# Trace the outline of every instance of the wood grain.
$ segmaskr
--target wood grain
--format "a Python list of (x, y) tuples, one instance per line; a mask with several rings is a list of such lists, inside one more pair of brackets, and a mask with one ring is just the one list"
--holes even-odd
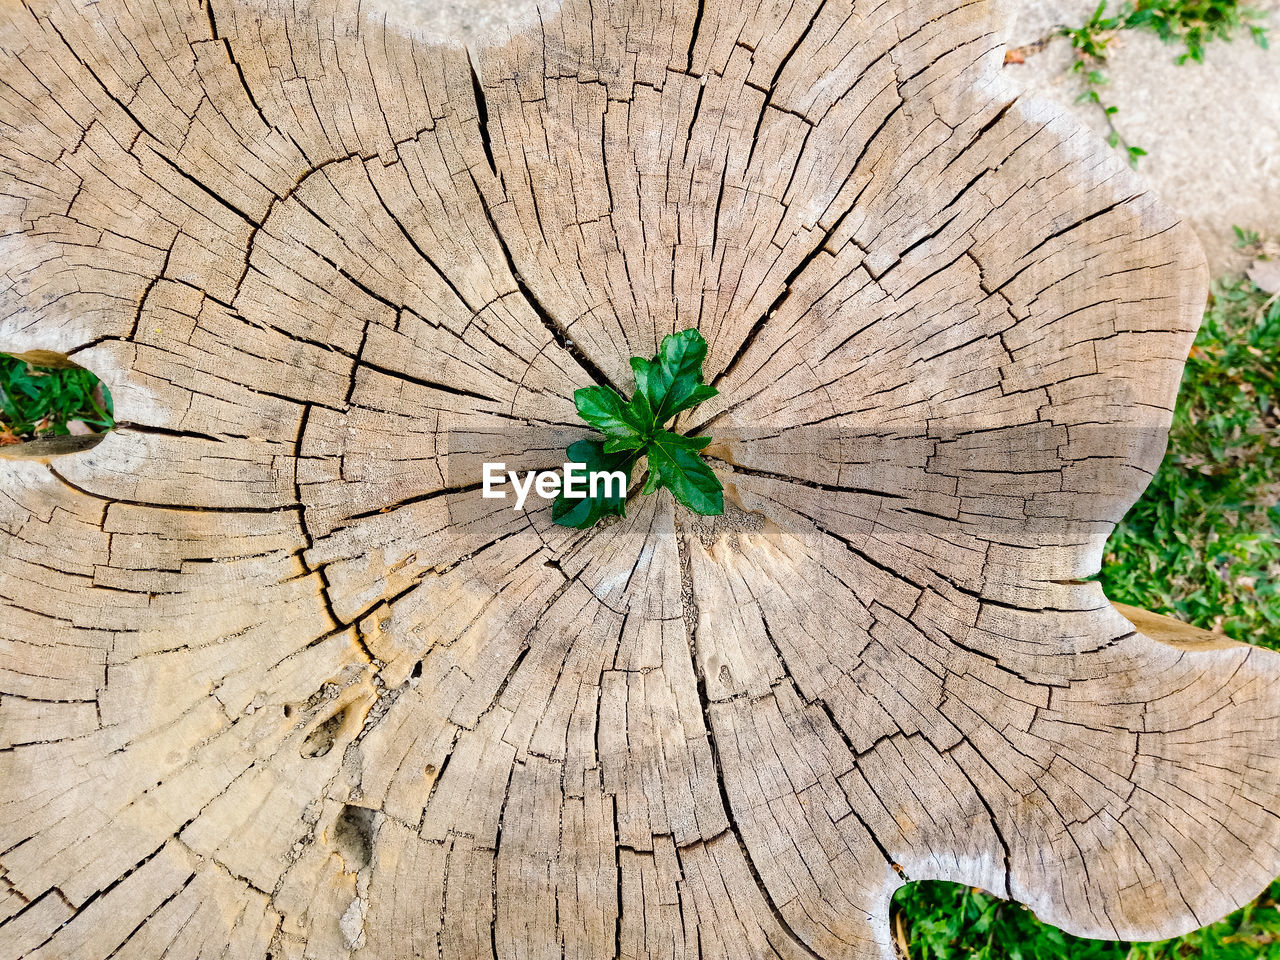
[[(432, 47), (366, 9), (335, 3), (33, 1), (0, 7), (0, 349), (62, 353), (105, 378), (123, 425), (89, 450), (0, 463), (0, 958), (864, 958), (893, 955), (887, 903), (905, 880), (950, 878), (1024, 902), (1046, 920), (1084, 936), (1150, 939), (1196, 928), (1245, 902), (1280, 870), (1280, 657), (1240, 645), (1168, 644), (1146, 620), (1127, 621), (1092, 582), (1107, 535), (1159, 465), (1180, 373), (1205, 299), (1205, 267), (1193, 238), (1091, 134), (1005, 83), (997, 12), (987, 0), (568, 1), (500, 48)], [(595, 382), (632, 389), (627, 359), (687, 326), (703, 331), (718, 397), (681, 420), (708, 433), (731, 508), (714, 522), (677, 510), (667, 494), (633, 499), (626, 520), (583, 533), (553, 526), (544, 500), (518, 511), (478, 494), (481, 461), (551, 467), (583, 432), (572, 391)]]

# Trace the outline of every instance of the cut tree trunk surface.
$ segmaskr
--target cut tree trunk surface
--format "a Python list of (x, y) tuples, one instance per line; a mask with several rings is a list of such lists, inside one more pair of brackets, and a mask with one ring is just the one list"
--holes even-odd
[[(90, 450), (0, 462), (0, 958), (866, 958), (890, 955), (889, 898), (903, 881), (944, 877), (1017, 899), (1070, 932), (1143, 939), (1193, 929), (1245, 902), (1280, 870), (1280, 656), (1230, 643), (1161, 642), (1161, 622), (1121, 616), (1092, 582), (1107, 535), (1159, 465), (1177, 384), (1205, 297), (1205, 269), (1192, 237), (1089, 133), (1005, 85), (997, 17), (985, 0), (566, 2), (500, 48), (430, 47), (367, 6), (32, 0), (0, 11), (0, 349), (57, 351), (105, 378), (123, 425)], [(480, 463), (552, 468), (587, 430), (573, 409), (573, 389), (598, 382), (632, 390), (628, 358), (691, 326), (705, 334), (717, 398), (683, 415), (680, 427), (707, 433), (730, 508), (715, 520), (677, 509), (668, 493), (633, 498), (626, 519), (584, 532), (552, 525), (548, 502), (482, 499)]]

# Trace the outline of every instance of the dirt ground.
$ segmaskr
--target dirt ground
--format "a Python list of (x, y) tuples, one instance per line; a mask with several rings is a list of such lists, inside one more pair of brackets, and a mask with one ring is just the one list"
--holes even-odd
[[(1175, 64), (1179, 48), (1164, 45), (1153, 33), (1131, 31), (1114, 41), (1107, 71), (1110, 78), (1108, 101), (1119, 107), (1115, 122), (1130, 142), (1149, 151), (1138, 169), (1164, 201), (1187, 217), (1199, 234), (1215, 275), (1243, 267), (1245, 259), (1234, 251), (1232, 225), (1274, 235), (1280, 231), (1280, 19), (1273, 2), (1267, 21), (1272, 31), (1272, 50), (1262, 50), (1246, 35), (1230, 43), (1215, 41), (1206, 47), (1205, 64)], [(1053, 98), (1099, 132), (1105, 129), (1096, 107), (1074, 104), (1079, 91), (1076, 79), (1067, 73), (1071, 58), (1068, 41), (1060, 38), (1022, 64), (1005, 67), (1029, 93)], [(1098, 0), (1014, 0), (1010, 41), (1015, 47), (1051, 33), (1058, 23), (1083, 24)]]
[[(1233, 224), (1273, 235), (1280, 231), (1280, 20), (1274, 0), (1254, 6), (1269, 7), (1275, 50), (1261, 50), (1246, 35), (1231, 43), (1214, 42), (1208, 45), (1205, 64), (1175, 65), (1178, 50), (1146, 32), (1129, 32), (1112, 43), (1108, 100), (1120, 108), (1115, 121), (1130, 142), (1150, 151), (1138, 170), (1166, 202), (1186, 216), (1199, 233), (1215, 275), (1241, 268), (1245, 261), (1233, 250)], [(430, 35), (480, 45), (537, 16), (533, 0), (375, 0), (376, 5), (426, 30)], [(1051, 98), (1099, 131), (1105, 130), (1097, 109), (1074, 103), (1079, 91), (1076, 79), (1067, 72), (1071, 55), (1068, 43), (1060, 37), (1022, 63), (1005, 67), (1029, 94)], [(1011, 46), (1023, 46), (1051, 34), (1057, 23), (1082, 24), (1096, 6), (1096, 0), (1007, 0), (1008, 34)]]

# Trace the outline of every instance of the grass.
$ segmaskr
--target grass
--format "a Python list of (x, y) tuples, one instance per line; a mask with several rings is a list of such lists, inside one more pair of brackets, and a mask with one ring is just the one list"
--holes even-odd
[(1110, 538), (1100, 578), (1110, 598), (1170, 614), (1208, 629), (1217, 629), (1238, 640), (1280, 649), (1280, 431), (1280, 390), (1276, 370), (1280, 363), (1280, 299), (1269, 297), (1244, 277), (1217, 283), (1183, 378), (1167, 456), (1147, 491)]
[[(1109, 541), (1100, 578), (1110, 598), (1165, 613), (1246, 642), (1280, 649), (1280, 460), (1280, 297), (1270, 297), (1243, 277), (1218, 282), (1185, 369), (1166, 457), (1147, 491), (1118, 526)], [(1136, 944), (1078, 939), (1036, 919), (1027, 908), (959, 884), (931, 881), (906, 884), (894, 898), (913, 960), (1280, 960), (1279, 879), (1252, 904), (1217, 923), (1183, 937), (1156, 943)]]
[(71, 432), (102, 432), (114, 426), (111, 398), (94, 373), (81, 368), (40, 368), (8, 355), (0, 354), (0, 445), (48, 436), (66, 435)]
[[(1269, 297), (1245, 278), (1233, 278), (1217, 283), (1184, 375), (1166, 457), (1153, 482), (1111, 537), (1100, 577), (1110, 597), (1171, 615), (1244, 641), (1280, 649), (1280, 513), (1280, 436), (1277, 431), (1280, 402), (1280, 298)], [(893, 901), (913, 960), (1280, 960), (1280, 879), (1256, 901), (1222, 921), (1181, 938), (1158, 943), (1135, 944), (1077, 939), (1037, 920), (1029, 910), (970, 887), (934, 881), (907, 884)], [(67, 433), (67, 422), (79, 420), (98, 430), (112, 426), (110, 398), (96, 391), (97, 379), (85, 370), (42, 370), (0, 355), (0, 387), (3, 391), (0, 437)]]
[(1077, 938), (1039, 921), (1021, 904), (1007, 902), (970, 887), (934, 881), (906, 884), (895, 897), (894, 906), (901, 912), (908, 935), (908, 950), (911, 960), (1085, 960), (1277, 960), (1280, 956), (1280, 914), (1276, 906), (1280, 893), (1280, 881), (1276, 881), (1257, 901), (1219, 922), (1182, 937), (1154, 943), (1133, 944)]

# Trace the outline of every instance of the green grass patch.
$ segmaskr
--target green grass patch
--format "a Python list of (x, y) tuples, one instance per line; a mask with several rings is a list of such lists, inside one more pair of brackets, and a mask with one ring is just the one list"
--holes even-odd
[[(80, 367), (62, 368), (38, 367), (12, 356), (0, 354), (0, 444), (15, 443), (40, 437), (67, 435), (72, 432), (103, 432), (115, 426), (110, 394), (93, 373)], [(75, 424), (83, 424), (87, 430), (79, 428)]]
[(1186, 367), (1170, 436), (1170, 448), (1151, 485), (1110, 538), (1100, 577), (1109, 598), (1171, 615), (1242, 641), (1280, 648), (1280, 470), (1280, 376), (1280, 300), (1270, 297), (1245, 278), (1218, 282)]
[(971, 887), (951, 883), (928, 881), (905, 885), (894, 898), (894, 908), (901, 912), (910, 960), (1280, 960), (1280, 913), (1275, 905), (1280, 894), (1280, 881), (1275, 882), (1257, 901), (1219, 922), (1180, 938), (1152, 943), (1133, 944), (1077, 938), (1039, 921), (1026, 907), (1000, 899)]

